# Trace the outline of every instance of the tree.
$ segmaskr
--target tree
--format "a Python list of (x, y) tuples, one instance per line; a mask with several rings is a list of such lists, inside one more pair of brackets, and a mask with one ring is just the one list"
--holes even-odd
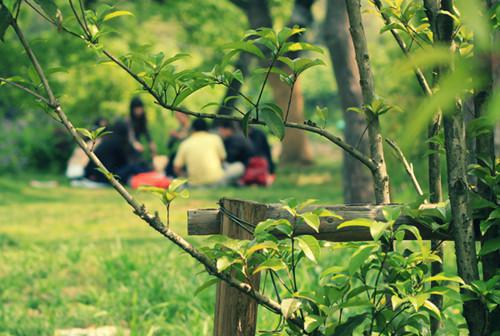
[[(350, 107), (362, 107), (362, 99), (361, 90), (352, 41), (350, 35), (346, 9), (344, 0), (328, 0), (327, 5), (327, 11), (323, 29), (325, 42), (329, 51), (338, 88), (345, 123), (344, 136), (347, 143), (358, 148), (364, 153), (368, 153), (368, 141), (365, 135), (366, 127), (365, 119), (362, 115), (349, 109)], [(349, 155), (343, 152), (343, 182), (344, 202), (349, 203), (369, 203), (373, 201), (373, 190), (369, 182), (371, 178), (369, 170)]]
[[(310, 200), (300, 204), (294, 200), (284, 200), (283, 208), (292, 218), (269, 219), (254, 226), (254, 240), (241, 242), (227, 241), (201, 251), (168, 228), (170, 206), (175, 197), (185, 195), (177, 189), (185, 181), (176, 181), (166, 190), (151, 189), (155, 194), (159, 194), (166, 208), (167, 220), (165, 226), (158, 213), (150, 214), (102, 164), (83, 139), (82, 133), (93, 139), (100, 135), (84, 129), (76, 129), (68, 119), (53, 90), (45, 72), (18, 23), (17, 14), (22, 2), (2, 3), (1, 37), (8, 27), (12, 27), (41, 83), (19, 82), (17, 78), (0, 78), (1, 83), (17, 88), (32, 96), (49, 109), (139, 217), (205, 267), (208, 273), (244, 293), (272, 312), (280, 316), (280, 325), (285, 321), (288, 334), (351, 334), (357, 329), (384, 335), (414, 332), (427, 334), (425, 311), (439, 319), (442, 313), (428, 299), (432, 293), (447, 295), (452, 288), (427, 288), (426, 283), (449, 281), (460, 284), (464, 295), (464, 313), (471, 335), (482, 335), (486, 331), (485, 308), (497, 308), (498, 279), (480, 280), (476, 256), (471, 203), (465, 165), (465, 135), (462, 111), (457, 105), (459, 96), (465, 96), (464, 91), (481, 89), (483, 85), (467, 80), (474, 76), (478, 65), (473, 58), (460, 58), (449, 51), (455, 27), (452, 2), (442, 0), (439, 31), (446, 46), (445, 57), (439, 59), (443, 68), (439, 91), (422, 102), (434, 115), (437, 106), (447, 113), (444, 122), (452, 232), (456, 247), (457, 261), (460, 278), (443, 275), (427, 276), (428, 264), (441, 259), (425, 245), (416, 226), (396, 223), (405, 214), (438, 230), (444, 226), (433, 218), (437, 215), (440, 221), (448, 221), (445, 208), (435, 208), (432, 215), (410, 204), (394, 207), (384, 206), (385, 221), (356, 219), (343, 222), (337, 228), (368, 227), (374, 241), (357, 248), (346, 270), (329, 269), (323, 281), (331, 281), (319, 289), (319, 295), (300, 293), (296, 275), (297, 266), (300, 260), (316, 261), (321, 246), (314, 236), (298, 236), (296, 230), (299, 222), (316, 232), (320, 231), (320, 217), (340, 218), (324, 209), (307, 210)], [(127, 73), (164, 108), (197, 117), (238, 121), (245, 130), (251, 123), (265, 125), (281, 139), (286, 127), (318, 134), (346, 151), (367, 167), (372, 174), (377, 204), (390, 203), (390, 187), (384, 159), (380, 119), (389, 109), (376, 95), (359, 0), (349, 0), (346, 4), (363, 96), (361, 111), (367, 119), (371, 153), (367, 156), (313, 121), (295, 122), (288, 119), (294, 87), (300, 74), (310, 67), (322, 64), (320, 60), (305, 57), (291, 58), (289, 53), (298, 50), (316, 50), (315, 46), (295, 41), (294, 36), (303, 32), (301, 28), (286, 28), (277, 33), (268, 28), (248, 32), (243, 41), (236, 43), (229, 53), (247, 51), (265, 59), (259, 47), (268, 48), (272, 56), (256, 100), (240, 94), (250, 109), (239, 116), (218, 115), (188, 110), (178, 104), (201, 88), (214, 84), (215, 79), (226, 84), (240, 75), (239, 71), (216, 67), (212, 72), (179, 71), (172, 65), (180, 56), (166, 57), (162, 54), (147, 56), (140, 69), (132, 68), (130, 58), (114, 56), (98, 39), (105, 22), (128, 13), (111, 9), (107, 12), (87, 16), (84, 10), (71, 9), (78, 23), (78, 33), (58, 22), (54, 3), (41, 9), (49, 16), (48, 21), (63, 31), (80, 39)], [(283, 110), (276, 104), (260, 102), (271, 71), (279, 72), (281, 79), (290, 89), (287, 108)], [(276, 299), (261, 293), (251, 285), (250, 276), (263, 271), (270, 271)], [(409, 233), (418, 241), (416, 250), (408, 252), (383, 248), (405, 238)], [(402, 21), (399, 15), (401, 8), (392, 8), (393, 12), (383, 9), (382, 13), (391, 13), (401, 24), (399, 28), (414, 38), (410, 20)], [(488, 187), (496, 188), (498, 164), (494, 172), (477, 169)], [(498, 207), (496, 202), (485, 216), (477, 218), (496, 229)], [(415, 60), (408, 59), (421, 84), (428, 82)], [(341, 320), (344, 309), (355, 302), (361, 311)], [(483, 241), (481, 254), (497, 251), (499, 247)], [(282, 299), (276, 284), (281, 284), (288, 296)], [(360, 294), (368, 294), (362, 305), (355, 301)], [(273, 66), (278, 60), (287, 66), (287, 71)], [(286, 237), (282, 241), (273, 236), (276, 230)], [(385, 28), (395, 36), (393, 25), (389, 24)], [(450, 66), (450, 55), (456, 56), (454, 67)], [(414, 127), (425, 128), (428, 119)], [(332, 322), (332, 312), (338, 312), (338, 318)], [(409, 166), (400, 150), (401, 161)], [(412, 169), (405, 169), (412, 178)], [(445, 98), (439, 94), (450, 92)]]
[[(281, 162), (286, 164), (295, 163), (303, 163), (308, 164), (313, 161), (313, 155), (311, 146), (307, 138), (304, 133), (293, 129), (288, 129), (285, 134), (282, 149), (281, 158)], [(244, 12), (248, 19), (251, 30), (261, 27), (272, 27), (273, 23), (271, 15), (268, 1), (264, 0), (260, 1), (231, 1), (236, 5)], [(293, 10), (288, 26), (292, 27), (296, 25), (303, 27), (308, 26), (312, 21), (312, 17), (310, 9), (314, 1), (312, 0), (295, 0)], [(272, 89), (273, 95), (275, 100), (282, 110), (286, 109), (288, 104), (289, 88), (274, 74), (270, 74), (269, 82)], [(295, 86), (292, 98), (290, 112), (290, 121), (299, 122), (304, 119), (304, 103), (299, 81)], [(236, 83), (230, 85), (225, 96), (233, 95), (241, 89), (241, 85)], [(248, 67), (249, 58), (242, 55), (235, 65), (243, 65), (243, 74)], [(235, 101), (228, 103), (234, 105)]]

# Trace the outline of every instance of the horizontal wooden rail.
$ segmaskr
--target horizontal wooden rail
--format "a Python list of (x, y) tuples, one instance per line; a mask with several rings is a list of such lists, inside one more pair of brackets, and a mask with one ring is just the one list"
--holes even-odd
[[(297, 227), (297, 232), (299, 235), (308, 234), (312, 235), (319, 239), (335, 242), (358, 241), (368, 241), (372, 239), (368, 228), (362, 227), (356, 227), (338, 228), (339, 224), (352, 219), (361, 218), (373, 219), (379, 221), (386, 221), (382, 211), (387, 205), (329, 205), (325, 206), (312, 206), (305, 209), (306, 212), (318, 208), (324, 208), (329, 210), (342, 217), (342, 220), (332, 217), (321, 217), (319, 233), (317, 233), (304, 223), (299, 223)], [(221, 234), (221, 225), (222, 213), (220, 209), (199, 209), (188, 211), (188, 235), (206, 235)], [(261, 212), (264, 206), (265, 212), (263, 218), (270, 218), (274, 219), (283, 218), (291, 219), (291, 215), (278, 204), (264, 204), (234, 199), (221, 201), (222, 205), (228, 200), (231, 204), (243, 204), (251, 210), (253, 206)], [(417, 226), (424, 240), (451, 240), (451, 236), (440, 232), (434, 232), (427, 227), (409, 217), (403, 216), (396, 221), (396, 225), (407, 224)], [(404, 239), (413, 240), (414, 238), (410, 233)], [(248, 223), (252, 226), (256, 226), (259, 223)], [(433, 204), (425, 206), (433, 207)]]

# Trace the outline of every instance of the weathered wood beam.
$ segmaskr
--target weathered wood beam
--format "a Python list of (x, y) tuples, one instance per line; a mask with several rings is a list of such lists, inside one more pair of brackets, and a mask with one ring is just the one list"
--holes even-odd
[[(379, 221), (385, 220), (382, 210), (388, 205), (332, 205), (330, 206), (313, 206), (309, 207), (304, 211), (309, 211), (315, 208), (325, 208), (335, 213), (343, 218), (342, 220), (332, 217), (322, 217), (320, 227), (319, 233), (314, 232), (310, 227), (304, 224), (298, 224), (297, 229), (297, 234), (309, 234), (314, 236), (319, 239), (336, 242), (355, 241), (368, 241), (372, 239), (369, 230), (363, 227), (351, 227), (338, 229), (339, 224), (352, 219), (361, 218), (373, 219)], [(206, 235), (221, 234), (221, 230), (220, 225), (222, 216), (220, 210), (216, 209), (199, 209), (188, 211), (188, 235)], [(278, 204), (264, 204), (253, 202), (230, 199), (231, 203), (240, 203), (261, 210), (264, 205), (265, 209), (265, 214), (264, 218), (284, 218), (291, 219), (291, 215)], [(419, 229), (423, 239), (451, 240), (451, 236), (437, 232), (433, 232), (428, 228), (408, 217), (403, 216), (397, 220), (396, 225), (407, 224), (414, 225)], [(412, 240), (413, 238), (409, 233), (405, 239)], [(248, 223), (255, 227), (258, 223)]]

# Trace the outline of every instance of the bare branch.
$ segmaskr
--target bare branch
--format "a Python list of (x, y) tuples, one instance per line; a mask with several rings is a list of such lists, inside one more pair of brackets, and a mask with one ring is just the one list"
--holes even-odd
[(8, 80), (4, 78), (0, 77), (0, 83), (3, 82), (8, 85), (18, 88), (33, 96), (47, 105), (52, 108), (56, 107), (52, 105), (51, 105), (48, 99), (44, 97), (32, 90), (18, 83), (11, 81)]
[(413, 184), (413, 185), (419, 196), (423, 196), (423, 192), (418, 180), (415, 175), (412, 163), (408, 162), (402, 151), (398, 145), (393, 141), (387, 138), (385, 139), (387, 143), (394, 151), (396, 155), (403, 165), (405, 169)]

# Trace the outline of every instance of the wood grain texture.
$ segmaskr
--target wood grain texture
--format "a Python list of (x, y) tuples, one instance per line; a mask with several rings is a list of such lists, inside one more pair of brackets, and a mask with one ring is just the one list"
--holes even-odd
[[(228, 285), (227, 283), (219, 281), (217, 286), (214, 328), (214, 336), (253, 336), (256, 332), (256, 326), (258, 306), (255, 300)], [(267, 206), (260, 204), (226, 199), (221, 201), (224, 208), (234, 214), (239, 218), (252, 223), (264, 220), (267, 212)], [(222, 220), (221, 227), (221, 234), (237, 239), (251, 239), (252, 235), (232, 221), (226, 216), (220, 216)], [(255, 290), (259, 290), (260, 279), (260, 275), (256, 275), (251, 278), (251, 285)]]
[[(381, 221), (385, 221), (382, 211), (385, 206), (375, 205), (329, 205), (325, 206), (313, 206), (305, 209), (306, 212), (318, 207), (325, 208), (333, 212), (342, 217), (342, 219), (338, 219), (333, 217), (322, 217), (320, 227), (319, 233), (314, 232), (310, 227), (302, 223), (298, 223), (297, 230), (297, 234), (309, 234), (314, 236), (319, 239), (335, 242), (358, 241), (368, 241), (372, 240), (369, 229), (362, 227), (337, 228), (341, 223), (357, 218), (366, 218)], [(188, 211), (188, 233), (191, 235), (201, 235), (224, 234), (220, 227), (220, 222), (221, 216), (218, 210), (214, 209), (199, 209)], [(240, 218), (243, 219), (253, 226), (256, 226), (261, 220), (269, 218), (286, 218), (291, 219), (290, 215), (287, 211), (283, 210), (279, 204), (271, 204), (269, 205), (246, 201), (231, 199), (222, 202), (228, 202), (233, 206), (248, 208), (247, 211), (253, 211), (249, 209), (258, 209), (258, 211), (263, 212), (263, 216), (252, 216)], [(407, 224), (416, 226), (420, 231), (423, 239), (451, 240), (451, 236), (432, 231), (408, 217), (402, 217), (397, 220), (396, 225)], [(411, 240), (415, 238), (411, 235), (407, 235), (406, 239)], [(230, 210), (226, 206), (226, 209), (238, 215)], [(434, 206), (429, 203), (428, 207)]]

